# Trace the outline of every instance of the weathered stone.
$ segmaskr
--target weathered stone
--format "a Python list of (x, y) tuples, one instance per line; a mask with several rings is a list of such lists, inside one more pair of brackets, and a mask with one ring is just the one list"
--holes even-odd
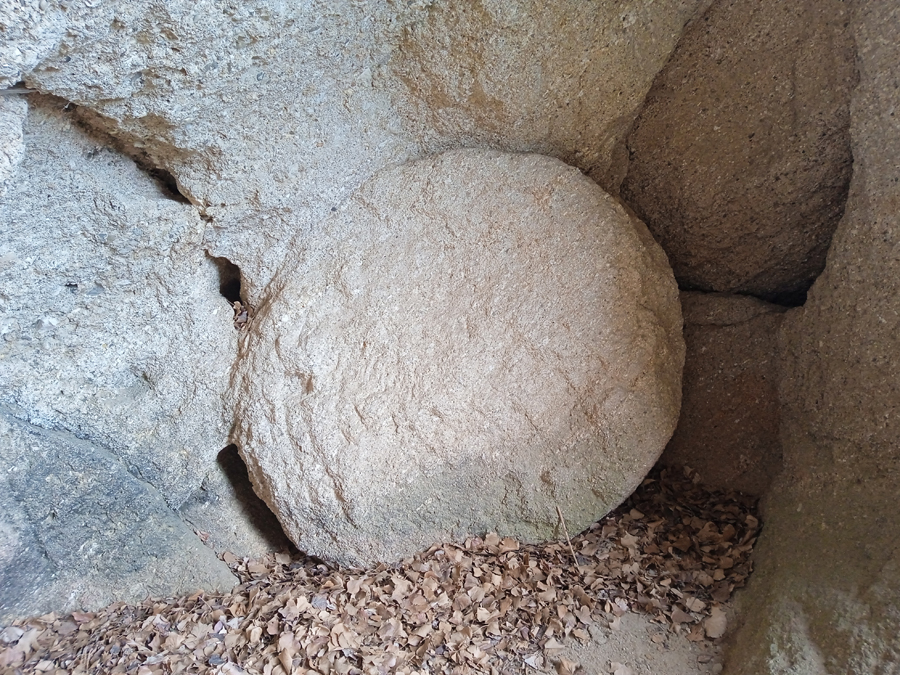
[(806, 0), (788, 3), (773, 0), (752, 3), (720, 0), (688, 28), (673, 55), (659, 75), (627, 141), (631, 160), (621, 193), (665, 249), (683, 289), (746, 293), (769, 299), (799, 300), (823, 267), (827, 248), (844, 206), (852, 163), (849, 141), (849, 97), (855, 78), (852, 37), (846, 28), (849, 4), (841, 0)]
[(0, 3), (0, 25), (2, 29), (3, 39), (0, 43), (0, 89), (8, 88), (17, 83), (44, 58), (56, 50), (65, 32), (68, 12), (62, 7), (56, 4), (52, 6), (45, 0), (7, 0)]
[(0, 408), (0, 625), (16, 618), (49, 612), (96, 609), (116, 600), (139, 601), (146, 597), (187, 593), (200, 589), (227, 589), (237, 582), (229, 570), (173, 513), (157, 490), (135, 478), (107, 451), (64, 432), (49, 431), (26, 424)]
[(523, 2), (451, 0), (432, 5), (425, 17), (406, 26), (392, 65), (395, 76), (404, 84), (397, 109), (405, 124), (432, 152), (460, 147), (477, 147), (532, 152), (554, 156), (584, 171), (611, 193), (617, 190), (626, 168), (624, 140), (656, 74), (663, 66), (689, 18), (708, 1), (678, 0), (661, 5), (632, 0), (614, 3), (527, 1)]
[(670, 466), (689, 466), (697, 470), (704, 483), (715, 488), (736, 490), (761, 496), (781, 467), (781, 450), (779, 436), (779, 403), (778, 399), (779, 361), (777, 335), (785, 309), (750, 297), (712, 293), (682, 292), (681, 297), (686, 348), (681, 415), (676, 430), (659, 461)]
[(290, 544), (275, 516), (255, 493), (249, 478), (246, 466), (240, 457), (236, 446), (230, 445), (219, 452), (215, 464), (205, 476), (201, 485), (179, 509), (179, 515), (205, 538), (205, 544), (219, 553), (230, 552), (239, 557), (259, 558), (273, 551), (282, 551), (290, 548)]
[(757, 568), (744, 601), (745, 617), (727, 668), (733, 674), (856, 673), (895, 673), (900, 662), (900, 524), (896, 501), (900, 492), (900, 358), (900, 164), (900, 69), (900, 6), (892, 0), (863, 0), (855, 8), (852, 24), (857, 46), (861, 81), (853, 95), (851, 132), (855, 163), (847, 209), (834, 238), (825, 271), (812, 288), (806, 305), (787, 314), (783, 325), (782, 428), (785, 469), (766, 499), (766, 523), (756, 552)]
[(678, 419), (684, 351), (677, 289), (663, 253), (640, 222), (579, 171), (547, 157), (472, 150), (454, 152), (383, 171), (366, 183), (310, 238), (296, 241), (294, 254), (273, 281), (243, 344), (236, 374), (236, 438), (255, 487), (301, 550), (345, 563), (396, 560), (436, 541), (494, 530), (529, 541), (561, 536), (556, 508), (560, 508), (573, 532), (588, 526), (630, 494), (660, 454)]
[(68, 431), (110, 451), (137, 477), (160, 489), (171, 506), (178, 507), (198, 487), (219, 450), (226, 445), (230, 423), (223, 399), (237, 343), (230, 306), (220, 294), (217, 268), (201, 248), (205, 224), (192, 207), (166, 196), (160, 186), (128, 159), (74, 127), (59, 101), (32, 96), (24, 135), (28, 151), (0, 204), (3, 233), (0, 255), (0, 402), (20, 417), (39, 426)]
[(27, 109), (27, 104), (17, 96), (0, 96), (0, 197), (5, 191), (5, 183), (13, 174), (16, 167), (20, 163), (25, 151), (23, 142), (22, 125)]
[(153, 164), (174, 174), (182, 192), (212, 220), (205, 243), (214, 254), (227, 257), (242, 268), (251, 301), (264, 288), (298, 229), (308, 231), (365, 179), (383, 167), (450, 148), (477, 145), (558, 155), (612, 187), (622, 179), (623, 140), (655, 75), (673, 49), (685, 23), (706, 0), (683, 0), (651, 4), (628, 0), (613, 5), (575, 0), (533, 1), (359, 3), (354, 0), (290, 3), (261, 0), (225, 5), (214, 0), (184, 0), (153, 4), (99, 0), (22, 16), (21, 49), (55, 39), (51, 52), (40, 46), (41, 61), (35, 68), (30, 57), (20, 70), (27, 83), (97, 112), (93, 123), (146, 151)]

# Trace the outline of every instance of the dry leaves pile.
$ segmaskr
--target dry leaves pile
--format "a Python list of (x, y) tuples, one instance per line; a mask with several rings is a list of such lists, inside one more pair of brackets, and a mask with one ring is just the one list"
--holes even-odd
[(0, 633), (0, 670), (7, 672), (129, 673), (143, 675), (191, 672), (287, 674), (480, 673), (522, 672), (523, 664), (538, 668), (550, 661), (561, 675), (577, 670), (577, 664), (556, 657), (566, 638), (589, 640), (587, 628), (594, 621), (616, 631), (620, 617), (627, 611), (644, 611), (694, 640), (719, 638), (725, 631), (725, 616), (721, 606), (750, 573), (749, 555), (759, 530), (753, 500), (706, 491), (687, 475), (653, 474), (623, 506), (568, 543), (533, 546), (491, 535), (459, 545), (440, 545), (397, 565), (364, 570), (340, 569), (304, 558), (278, 554), (257, 562), (225, 556), (243, 582), (227, 594), (203, 594), (130, 606), (119, 602), (96, 613), (77, 613), (62, 619), (52, 614), (11, 625)]

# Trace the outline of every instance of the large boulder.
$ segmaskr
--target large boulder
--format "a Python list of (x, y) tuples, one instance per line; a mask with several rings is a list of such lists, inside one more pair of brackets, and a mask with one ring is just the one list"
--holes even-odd
[(160, 490), (170, 505), (177, 508), (192, 494), (227, 441), (230, 423), (223, 399), (238, 341), (230, 305), (219, 293), (219, 271), (201, 247), (205, 223), (191, 206), (173, 198), (130, 159), (78, 129), (60, 101), (31, 95), (24, 136), (27, 152), (0, 203), (3, 238), (0, 242), (0, 403), (26, 421), (45, 428), (65, 430), (109, 450), (136, 477)]
[(900, 69), (900, 6), (893, 0), (863, 0), (857, 4), (851, 24), (857, 44), (861, 81), (853, 96), (852, 134), (855, 165), (846, 213), (835, 235), (825, 271), (812, 288), (806, 305), (787, 314), (783, 326), (782, 428), (785, 468), (766, 500), (766, 523), (756, 551), (756, 570), (744, 598), (744, 622), (725, 672), (736, 674), (896, 673), (900, 660), (900, 522), (896, 511), (900, 485), (900, 232)]
[(62, 431), (50, 431), (27, 424), (0, 407), (0, 555), (0, 625), (17, 618), (53, 611), (93, 610), (117, 600), (138, 602), (149, 596), (163, 596), (211, 589), (229, 590), (237, 581), (230, 571), (170, 509), (158, 490), (132, 476), (109, 451)]
[(849, 140), (849, 96), (856, 77), (852, 37), (846, 28), (849, 4), (841, 0), (821, 0), (745, 2), (718, 0), (703, 17), (689, 26), (669, 62), (660, 73), (627, 141), (631, 160), (621, 192), (667, 252), (680, 285), (688, 289), (752, 294), (768, 299), (797, 302), (823, 268), (828, 244), (844, 208), (852, 161)]
[(129, 2), (41, 3), (31, 0), (11, 16), (4, 37), (9, 39), (10, 83), (18, 79), (97, 113), (91, 122), (145, 152), (154, 165), (173, 173), (182, 192), (212, 220), (206, 243), (215, 255), (228, 257), (244, 270), (251, 299), (265, 286), (298, 228), (309, 229), (364, 180), (382, 167), (454, 147), (486, 146), (556, 155), (612, 186), (621, 180), (625, 137), (656, 74), (673, 49), (686, 23), (705, 0), (680, 0), (658, 4), (627, 0), (611, 4), (576, 0), (530, 1), (360, 3), (355, 0), (303, 3), (259, 0), (224, 5), (213, 0), (171, 0), (161, 3)]
[(678, 0), (661, 4), (630, 0), (614, 3), (529, 0), (511, 3), (504, 0), (451, 0), (434, 4), (422, 18), (405, 25), (391, 72), (403, 87), (396, 87), (399, 115), (408, 129), (432, 151), (461, 147), (484, 147), (551, 155), (581, 169), (611, 193), (617, 190), (627, 166), (624, 140), (658, 71), (664, 66), (687, 21), (710, 0)]
[(689, 466), (697, 471), (705, 484), (714, 488), (735, 490), (755, 495), (763, 494), (781, 467), (778, 384), (780, 372), (777, 333), (786, 308), (746, 296), (713, 293), (681, 292), (686, 349), (681, 416), (676, 429), (659, 462), (671, 466)]
[(579, 531), (621, 502), (640, 482), (667, 443), (678, 418), (684, 350), (677, 290), (665, 256), (641, 223), (579, 171), (548, 157), (459, 150), (378, 173), (358, 190), (309, 238), (297, 240), (294, 253), (272, 282), (242, 346), (236, 373), (236, 438), (256, 488), (300, 549), (348, 565), (398, 559), (436, 541), (493, 530), (531, 542), (559, 536), (558, 506), (572, 531)]

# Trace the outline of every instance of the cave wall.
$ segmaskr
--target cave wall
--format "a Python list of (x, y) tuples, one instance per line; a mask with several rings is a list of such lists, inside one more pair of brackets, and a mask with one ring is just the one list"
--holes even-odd
[(900, 7), (891, 0), (864, 0), (855, 5), (852, 22), (860, 80), (852, 98), (851, 131), (854, 166), (848, 204), (829, 251), (826, 268), (811, 290), (807, 304), (788, 313), (780, 331), (783, 471), (765, 500), (765, 526), (756, 555), (757, 567), (743, 601), (744, 616), (725, 672), (736, 674), (896, 673), (900, 667), (900, 521), (896, 514), (900, 489), (900, 203)]

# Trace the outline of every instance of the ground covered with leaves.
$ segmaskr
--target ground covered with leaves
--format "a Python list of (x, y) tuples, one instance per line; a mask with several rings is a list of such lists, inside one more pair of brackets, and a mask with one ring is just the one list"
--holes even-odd
[(232, 675), (257, 672), (264, 675), (428, 673), (515, 673), (552, 663), (559, 675), (578, 672), (580, 665), (560, 656), (566, 640), (589, 641), (588, 627), (597, 622), (614, 630), (627, 611), (642, 612), (693, 641), (718, 640), (726, 631), (725, 604), (751, 573), (750, 554), (760, 528), (752, 498), (707, 491), (688, 470), (683, 473), (654, 472), (626, 503), (569, 542), (561, 520), (561, 542), (536, 547), (492, 534), (460, 544), (439, 544), (402, 563), (366, 569), (345, 569), (284, 552), (256, 561), (224, 556), (242, 582), (226, 594), (197, 593), (187, 597), (148, 600), (138, 605), (117, 603), (96, 612), (78, 612), (63, 618), (53, 614), (14, 623), (0, 632), (0, 673), (131, 673), (139, 675), (210, 672)]

